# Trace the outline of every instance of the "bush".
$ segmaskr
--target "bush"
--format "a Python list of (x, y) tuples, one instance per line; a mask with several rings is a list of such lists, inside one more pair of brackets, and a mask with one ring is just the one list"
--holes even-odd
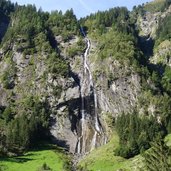
[(52, 171), (52, 170), (45, 162), (40, 169), (37, 170), (39, 171)]

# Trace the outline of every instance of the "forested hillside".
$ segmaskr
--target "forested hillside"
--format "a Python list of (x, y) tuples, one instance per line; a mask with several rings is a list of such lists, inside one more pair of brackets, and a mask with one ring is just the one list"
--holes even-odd
[[(24, 155), (31, 150), (38, 149), (40, 144), (55, 144), (65, 149), (74, 158), (73, 163), (64, 157), (67, 162), (62, 169), (66, 170), (98, 170), (98, 161), (106, 171), (121, 170), (167, 171), (171, 170), (169, 137), (171, 133), (171, 20), (171, 0), (158, 0), (135, 7), (130, 11), (124, 7), (112, 8), (106, 11), (100, 11), (78, 20), (71, 8), (64, 13), (61, 11), (45, 12), (32, 5), (21, 6), (5, 0), (0, 0), (0, 162), (11, 157)], [(10, 170), (6, 164), (1, 163), (0, 170)], [(52, 167), (42, 163), (42, 171)], [(96, 156), (100, 151), (102, 154), (101, 158)], [(101, 160), (108, 164), (103, 167)]]
[[(1, 79), (1, 87), (0, 91), (1, 95), (1, 114), (0, 118), (1, 124), (1, 150), (2, 154), (7, 152), (22, 153), (26, 150), (34, 145), (38, 141), (42, 139), (46, 139), (48, 135), (49, 120), (51, 112), (51, 110), (46, 91), (46, 82), (47, 76), (50, 72), (52, 77), (68, 77), (69, 73), (69, 69), (68, 62), (64, 60), (60, 54), (60, 51), (55, 40), (55, 35), (62, 35), (64, 40), (67, 41), (72, 36), (79, 33), (78, 23), (72, 10), (68, 10), (64, 15), (60, 12), (56, 11), (51, 14), (36, 9), (36, 7), (31, 5), (25, 6), (20, 6), (10, 3), (10, 1), (1, 1), (1, 10), (5, 12), (2, 13), (1, 20), (2, 29), (5, 24), (9, 25), (1, 42), (1, 67), (2, 71), (0, 75)], [(57, 96), (60, 92), (60, 86), (55, 88), (54, 92), (51, 92)], [(36, 87), (35, 82), (39, 82), (40, 87)]]
[[(151, 142), (160, 140), (170, 133), (170, 107), (169, 78), (170, 68), (167, 63), (154, 64), (148, 59), (154, 57), (152, 53), (150, 57), (146, 56), (146, 52), (144, 48), (147, 45), (141, 43), (142, 35), (138, 35), (142, 28), (136, 27), (140, 19), (135, 17), (139, 16), (145, 18), (147, 13), (152, 11), (146, 11), (149, 6), (159, 2), (152, 2), (152, 3), (142, 6), (135, 7), (131, 13), (124, 8), (117, 8), (104, 12), (99, 12), (80, 21), (82, 21), (88, 30), (89, 35), (98, 42), (98, 55), (96, 60), (104, 62), (106, 58), (110, 58), (114, 61), (116, 60), (122, 64), (122, 67), (127, 66), (131, 70), (126, 74), (131, 74), (131, 72), (139, 73), (141, 85), (141, 91), (138, 96), (138, 102), (131, 112), (121, 113), (119, 117), (113, 122), (120, 137), (120, 147), (116, 150), (116, 154), (128, 158), (143, 152), (151, 147)], [(156, 38), (150, 37), (153, 41), (155, 50), (162, 41), (169, 41), (169, 11), (165, 18), (160, 18), (158, 26), (156, 30)], [(107, 81), (111, 84), (118, 79), (116, 72), (111, 77), (111, 72)], [(158, 11), (168, 11), (170, 1), (166, 1)], [(97, 73), (104, 72), (100, 67)], [(153, 48), (153, 47), (149, 46), (145, 48)], [(149, 39), (150, 33), (146, 38)], [(121, 74), (123, 75), (126, 70)], [(164, 56), (165, 54), (160, 54)], [(168, 53), (168, 58), (170, 58)]]

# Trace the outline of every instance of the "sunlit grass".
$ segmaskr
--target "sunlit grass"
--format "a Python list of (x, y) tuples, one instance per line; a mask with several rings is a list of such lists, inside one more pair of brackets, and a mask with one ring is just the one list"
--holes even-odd
[(31, 151), (20, 157), (4, 158), (0, 158), (0, 164), (1, 168), (0, 170), (5, 171), (40, 171), (43, 165), (46, 163), (47, 166), (53, 171), (65, 171), (64, 167), (68, 161), (68, 159), (64, 153), (54, 148), (53, 149), (49, 149), (41, 150)]
[(82, 160), (79, 164), (79, 165), (92, 171), (116, 171), (120, 169), (121, 169), (124, 171), (138, 171), (140, 167), (143, 167), (142, 157), (139, 155), (131, 159), (127, 160), (121, 157), (117, 156), (114, 155), (114, 150), (118, 147), (119, 143), (119, 138), (117, 134), (115, 133), (114, 132), (113, 137), (109, 143), (93, 151)]

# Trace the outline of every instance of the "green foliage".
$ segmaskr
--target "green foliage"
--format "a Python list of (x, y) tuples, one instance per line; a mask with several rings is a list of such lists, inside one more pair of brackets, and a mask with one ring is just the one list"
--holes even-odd
[(12, 62), (10, 58), (11, 58), (11, 52), (5, 54), (7, 65), (8, 63), (8, 68), (6, 68), (2, 74), (1, 79), (0, 77), (1, 83), (2, 83), (4, 88), (7, 89), (11, 89), (15, 86), (14, 84), (14, 80), (16, 76), (16, 68), (14, 62)]
[(153, 1), (148, 3), (144, 6), (144, 10), (152, 13), (161, 12), (159, 11), (163, 12), (166, 8), (167, 9), (171, 3), (171, 1), (169, 0), (155, 0)]
[(113, 57), (113, 58), (118, 60), (121, 62), (125, 61), (125, 60), (129, 62), (129, 64), (133, 64), (135, 59), (136, 53), (134, 37), (133, 36), (121, 33), (119, 33), (113, 30), (112, 30), (107, 33), (102, 35), (99, 42), (100, 42), (99, 49), (99, 54), (102, 59), (109, 57)]
[(89, 32), (93, 32), (94, 30), (98, 30), (101, 34), (106, 32), (106, 27), (115, 27), (115, 29), (119, 32), (121, 32), (128, 33), (132, 31), (132, 27), (130, 22), (129, 19), (129, 11), (124, 7), (116, 7), (118, 8), (114, 8), (107, 10), (109, 11), (100, 12), (100, 11), (95, 14), (91, 14), (91, 15), (85, 18), (81, 19), (80, 23), (84, 23), (84, 25), (88, 28)]
[(50, 168), (45, 162), (40, 169), (37, 170), (40, 171), (51, 171), (53, 169), (50, 169)]
[(77, 171), (94, 171), (92, 170), (87, 169), (87, 166), (84, 167), (80, 166), (77, 168)]
[[(161, 95), (160, 90), (161, 92), (160, 88), (158, 91), (155, 87), (155, 91), (151, 90), (148, 88), (145, 90), (144, 90), (143, 94), (140, 95), (139, 102), (139, 107), (144, 109), (144, 115), (151, 116), (151, 111), (153, 111), (153, 116), (155, 116), (157, 120), (157, 118), (158, 118), (161, 125), (161, 131), (163, 131), (165, 135), (171, 131), (171, 100), (170, 95), (163, 91)], [(158, 85), (158, 81), (159, 83), (161, 79), (160, 78), (157, 82)], [(153, 108), (151, 109), (149, 111), (149, 108)]]
[[(3, 47), (5, 57), (3, 58), (7, 61), (8, 69), (2, 74), (1, 81), (9, 96), (9, 100), (8, 98), (9, 105), (4, 107), (0, 115), (0, 137), (3, 141), (0, 145), (0, 152), (4, 153), (11, 152), (18, 154), (22, 153), (36, 143), (44, 138), (48, 135), (49, 118), (50, 110), (47, 101), (40, 102), (38, 97), (27, 95), (27, 98), (22, 98), (15, 101), (12, 95), (10, 95), (10, 91), (15, 87), (16, 79), (16, 71), (15, 63), (12, 61), (13, 55), (12, 51), (14, 50), (22, 54), (24, 58), (30, 57), (28, 69), (33, 69), (37, 63), (36, 62), (38, 57), (43, 56), (44, 60), (46, 58), (45, 64), (48, 69), (44, 74), (50, 73), (54, 79), (58, 79), (61, 77), (67, 77), (69, 73), (69, 67), (67, 61), (61, 57), (60, 52), (56, 38), (57, 35), (63, 35), (63, 41), (66, 41), (75, 35), (80, 33), (77, 19), (72, 10), (67, 10), (65, 14), (55, 11), (50, 14), (41, 10), (37, 10), (34, 5), (21, 6), (15, 5), (7, 1), (2, 0), (0, 3), (0, 7), (2, 14), (6, 16), (10, 23), (1, 43), (1, 47)], [(76, 45), (76, 49), (74, 53), (81, 53), (84, 48), (84, 41), (80, 38)], [(57, 85), (54, 89), (54, 95), (59, 96), (61, 91), (61, 87)]]
[(65, 155), (67, 154), (64, 154), (63, 150), (58, 148), (55, 146), (46, 144), (40, 147), (40, 144), (36, 149), (24, 154), (23, 156), (13, 157), (0, 158), (0, 167), (2, 164), (2, 167), (3, 171), (45, 171), (42, 169), (47, 169), (55, 171), (72, 171), (70, 170), (72, 169), (68, 170), (63, 169), (64, 162), (65, 163), (69, 163), (70, 159), (70, 158)]
[(67, 62), (61, 58), (54, 52), (54, 54), (53, 52), (50, 56), (49, 54), (48, 64), (50, 73), (52, 73), (53, 77), (56, 78), (59, 76), (67, 77), (68, 75), (68, 71), (69, 73), (68, 68), (69, 70)]
[(154, 83), (156, 87), (157, 85), (157, 87), (160, 86), (160, 77), (159, 73), (158, 73), (155, 71), (153, 71), (151, 77), (151, 78)]
[[(135, 6), (133, 7), (133, 10), (131, 14), (133, 15), (133, 17), (135, 17), (134, 19), (135, 19), (135, 21), (137, 21), (137, 15), (143, 16), (145, 12), (144, 9), (142, 5)], [(131, 16), (132, 17), (132, 16)], [(131, 19), (132, 19), (132, 18)]]
[(20, 35), (25, 35), (31, 43), (31, 41), (32, 37), (41, 32), (43, 27), (44, 27), (44, 23), (42, 19), (41, 20), (41, 15), (38, 14), (36, 8), (37, 7), (30, 5), (27, 6), (19, 7), (16, 11), (13, 16), (13, 18), (15, 21), (15, 26), (14, 24), (13, 29), (15, 30), (15, 34), (17, 37), (18, 33)]
[(74, 34), (78, 34), (79, 29), (77, 20), (75, 15), (74, 14), (72, 8), (71, 10), (67, 10), (65, 14), (61, 12), (56, 11), (51, 13), (51, 14), (40, 11), (42, 10), (37, 11), (36, 7), (33, 5), (28, 5), (26, 6), (21, 6), (17, 7), (15, 11), (11, 17), (11, 24), (6, 33), (2, 44), (3, 48), (8, 50), (10, 48), (8, 44), (15, 43), (17, 46), (17, 50), (23, 52), (24, 50), (25, 54), (31, 54), (32, 52), (34, 53), (39, 50), (46, 52), (51, 52), (51, 48), (57, 49), (57, 43), (54, 36), (61, 35), (63, 36), (64, 41), (66, 41), (71, 38)]
[(2, 115), (2, 116), (6, 123), (10, 122), (13, 118), (13, 116), (12, 111), (10, 107), (7, 107), (4, 111)]
[(77, 47), (72, 47), (68, 48), (67, 52), (69, 57), (73, 57), (78, 54), (78, 50)]
[[(41, 140), (45, 139), (48, 134), (49, 119), (50, 111), (47, 101), (41, 102), (39, 100), (32, 96), (25, 98), (21, 103), (20, 101), (20, 105), (14, 104), (12, 104), (8, 107), (6, 107), (2, 114), (0, 122), (7, 124), (3, 127), (6, 131), (4, 133), (3, 130), (4, 129), (0, 127), (1, 131), (0, 132), (0, 136), (3, 136), (3, 148), (7, 148), (7, 151), (12, 152), (16, 154), (21, 154), (25, 151), (34, 146), (38, 142)], [(17, 105), (16, 109), (15, 105)]]
[(15, 75), (15, 71), (13, 70), (6, 70), (3, 74), (1, 80), (3, 84), (4, 88), (9, 89), (10, 89), (14, 87), (14, 82), (13, 82)]
[(134, 156), (142, 152), (150, 147), (150, 142), (153, 141), (159, 137), (163, 137), (164, 135), (164, 133), (162, 129), (162, 125), (160, 125), (154, 117), (147, 118), (145, 117), (141, 118), (135, 113), (131, 114), (126, 114), (128, 115), (123, 114), (119, 117), (118, 118), (116, 122), (116, 127), (118, 134), (120, 138), (120, 147), (117, 149), (115, 151), (116, 154), (121, 156), (125, 158), (129, 158)]
[(67, 52), (68, 56), (70, 57), (74, 57), (76, 55), (80, 55), (84, 52), (85, 46), (85, 41), (84, 43), (83, 39), (79, 38), (79, 41), (78, 39), (77, 43), (70, 47), (68, 47)]
[(144, 153), (143, 157), (144, 155), (146, 167), (148, 171), (167, 171), (171, 170), (171, 165), (169, 163), (169, 148), (164, 144), (165, 143), (161, 140), (158, 141), (151, 144), (152, 148), (148, 150)]
[(4, 72), (2, 79), (1, 79), (4, 86), (4, 88), (9, 89), (10, 89), (11, 85), (10, 87), (11, 83), (10, 81), (11, 79), (10, 74), (7, 70), (6, 72)]
[(141, 167), (143, 171), (146, 171), (142, 168), (144, 168), (143, 163), (143, 158), (139, 155), (133, 158), (128, 160), (123, 158), (119, 156), (114, 155), (114, 151), (119, 145), (119, 138), (116, 132), (113, 132), (110, 140), (107, 144), (100, 147), (94, 150), (90, 153), (85, 156), (78, 164), (79, 168), (76, 170), (80, 171), (81, 169), (84, 171), (84, 169), (95, 171), (99, 170), (106, 171), (117, 171), (121, 170), (126, 171), (131, 171), (135, 169), (135, 165), (137, 171), (141, 171), (140, 170)]
[(22, 117), (17, 118), (10, 122), (9, 126), (8, 124), (8, 129), (6, 143), (9, 151), (14, 152), (16, 154), (21, 154), (23, 151), (24, 150), (28, 148), (29, 144), (29, 132), (28, 121), (26, 117), (24, 116), (20, 116)]
[(11, 17), (11, 24), (7, 31), (4, 38), (3, 39), (2, 44), (5, 49), (7, 49), (9, 48), (8, 44), (11, 43), (16, 43), (18, 52), (19, 51), (23, 51), (25, 49), (29, 50), (29, 48), (33, 48), (33, 52), (35, 49), (35, 38), (39, 33), (44, 32), (46, 28), (45, 23), (46, 20), (42, 20), (45, 19), (46, 13), (38, 13), (35, 6), (29, 5), (26, 6), (21, 6), (17, 7), (15, 11)]
[(170, 94), (171, 94), (171, 68), (168, 66), (166, 66), (165, 71), (163, 75), (162, 80), (161, 82), (164, 89), (164, 90)]
[(0, 3), (0, 12), (1, 10), (0, 17), (0, 21), (5, 20), (3, 19), (7, 20), (9, 16), (13, 11), (14, 13), (15, 7), (16, 9), (18, 5), (17, 4), (13, 5), (15, 4), (10, 2), (12, 1), (1, 0)]
[[(65, 14), (60, 11), (55, 11), (50, 14), (37, 10), (34, 5), (20, 6), (14, 5), (7, 1), (2, 0), (0, 3), (0, 9), (2, 12), (0, 19), (5, 16), (11, 22), (1, 45), (6, 52), (8, 60), (11, 60), (11, 56), (8, 52), (12, 51), (12, 47), (19, 52), (23, 53), (24, 57), (31, 55), (30, 65), (35, 66), (35, 56), (42, 55), (47, 58), (46, 62), (48, 70), (46, 74), (50, 73), (55, 80), (61, 77), (68, 77), (69, 71), (69, 66), (66, 60), (63, 59), (60, 53), (60, 47), (55, 36), (62, 35), (62, 42), (68, 41), (76, 35), (80, 35), (79, 24), (72, 10), (67, 10)], [(147, 86), (146, 81), (150, 76), (148, 69), (144, 67), (140, 68), (140, 64), (146, 65), (146, 62), (138, 48), (137, 41), (137, 35), (135, 27), (136, 19), (136, 14), (143, 14), (146, 7), (139, 6), (133, 10), (132, 14), (125, 8), (113, 8), (107, 11), (102, 12), (98, 12), (80, 20), (80, 23), (93, 39), (98, 42), (98, 46), (97, 55), (100, 60), (110, 57), (124, 65), (129, 66), (142, 75), (142, 84), (143, 90), (149, 89), (149, 85)], [(159, 95), (152, 98), (155, 93), (160, 94), (158, 89), (152, 93), (150, 89), (149, 98), (140, 100), (141, 105), (147, 108), (150, 103), (155, 104), (157, 116), (161, 116), (161, 123), (158, 122), (157, 117), (139, 117), (135, 112), (131, 115), (123, 115), (117, 119), (116, 126), (120, 140), (120, 147), (115, 150), (116, 154), (128, 158), (132, 157), (150, 148), (151, 142), (165, 135), (165, 133), (171, 131), (171, 101), (169, 96), (171, 88), (171, 70), (167, 66), (160, 82), (161, 75), (151, 69), (151, 80), (161, 91), (164, 95)], [(27, 95), (28, 97), (7, 106), (1, 111), (0, 118), (0, 153), (12, 152), (18, 154), (20, 154), (27, 150), (34, 144), (46, 137), (48, 132), (50, 110), (49, 103), (40, 101), (39, 98)], [(171, 24), (171, 16), (168, 15), (165, 19), (161, 20), (159, 26), (157, 33), (157, 42), (171, 38), (170, 28)], [(10, 67), (10, 69), (4, 72), (1, 79), (5, 89), (10, 89), (16, 85), (13, 85), (16, 71), (14, 67)], [(85, 48), (85, 43), (81, 37), (78, 42), (73, 46), (69, 46), (67, 50), (67, 56), (72, 57), (82, 54)], [(148, 7), (153, 11), (158, 11), (169, 6), (171, 2), (168, 0), (164, 6), (158, 6)], [(53, 88), (55, 96), (59, 96), (63, 88), (57, 85)], [(52, 168), (48, 163), (40, 164), (41, 169), (46, 170)], [(64, 163), (61, 169), (70, 170), (70, 164)], [(115, 79), (114, 75), (109, 74), (109, 82)], [(145, 84), (147, 87), (143, 88)]]
[(161, 41), (168, 39), (166, 40), (170, 40), (171, 38), (171, 29), (170, 31), (171, 23), (171, 15), (167, 15), (164, 19), (159, 22), (159, 26), (157, 30), (157, 43), (163, 42)]
[(73, 164), (69, 161), (66, 161), (63, 165), (63, 170), (68, 171), (72, 170), (71, 164)]
[(78, 34), (79, 29), (77, 20), (75, 15), (74, 14), (72, 8), (71, 10), (67, 10), (64, 15), (63, 15), (61, 11), (53, 11), (50, 15), (48, 20), (48, 24), (52, 31), (53, 31), (54, 35), (62, 35), (64, 40), (65, 41), (66, 41), (71, 38), (73, 34)]
[(115, 28), (112, 28), (104, 34), (99, 37), (97, 37), (97, 41), (99, 42), (98, 49), (98, 58), (99, 56), (101, 60), (104, 60), (106, 58), (112, 57), (113, 59), (118, 61), (122, 64), (127, 65), (125, 66), (130, 66), (134, 68), (134, 70), (139, 71), (141, 70), (140, 65), (140, 64), (142, 60), (142, 55), (138, 49), (136, 47), (136, 41), (135, 37), (131, 34), (128, 34), (116, 31)]
[(98, 46), (97, 55), (102, 60), (106, 58), (112, 57), (112, 58), (117, 60), (122, 64), (128, 66), (134, 66), (132, 67), (136, 70), (141, 67), (139, 65), (142, 61), (142, 55), (138, 48), (137, 47), (137, 41), (135, 25), (136, 20), (134, 19), (133, 18), (129, 11), (125, 8), (113, 8), (109, 10), (102, 12), (98, 12), (80, 20), (80, 24), (84, 25), (84, 30), (88, 32), (92, 39), (98, 42)]

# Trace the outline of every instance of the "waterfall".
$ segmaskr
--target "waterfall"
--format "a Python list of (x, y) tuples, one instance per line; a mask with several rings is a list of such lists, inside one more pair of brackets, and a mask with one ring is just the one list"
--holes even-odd
[[(98, 117), (98, 113), (97, 111), (98, 107), (97, 96), (93, 80), (92, 74), (90, 68), (88, 64), (87, 57), (88, 57), (91, 46), (91, 42), (90, 41), (86, 35), (83, 29), (84, 28), (81, 28), (81, 32), (85, 39), (87, 46), (83, 56), (83, 72), (81, 80), (80, 90), (81, 100), (81, 118), (79, 122), (81, 124), (79, 124), (81, 128), (78, 130), (82, 130), (81, 131), (79, 135), (76, 149), (76, 153), (81, 154), (83, 154), (94, 149), (96, 147), (97, 143), (97, 137), (102, 135), (102, 130)], [(90, 115), (90, 113), (87, 113), (85, 102), (85, 98), (87, 94), (92, 94), (93, 96), (93, 107), (92, 111), (94, 111), (94, 113)], [(93, 120), (93, 124), (90, 124), (92, 120)], [(91, 131), (91, 136), (90, 134)], [(91, 126), (91, 130), (90, 128)]]
[[(95, 127), (96, 131), (100, 132), (99, 121), (98, 123), (97, 109), (98, 105), (97, 104), (97, 96), (93, 81), (93, 78), (88, 64), (87, 63), (87, 59), (88, 53), (90, 49), (91, 45), (90, 41), (87, 37), (86, 39), (87, 44), (87, 48), (84, 55), (84, 67), (85, 73), (87, 70), (89, 75), (89, 79), (90, 85), (89, 85), (93, 90), (94, 99), (94, 103), (95, 119)], [(85, 34), (86, 33), (82, 34), (85, 35)]]

